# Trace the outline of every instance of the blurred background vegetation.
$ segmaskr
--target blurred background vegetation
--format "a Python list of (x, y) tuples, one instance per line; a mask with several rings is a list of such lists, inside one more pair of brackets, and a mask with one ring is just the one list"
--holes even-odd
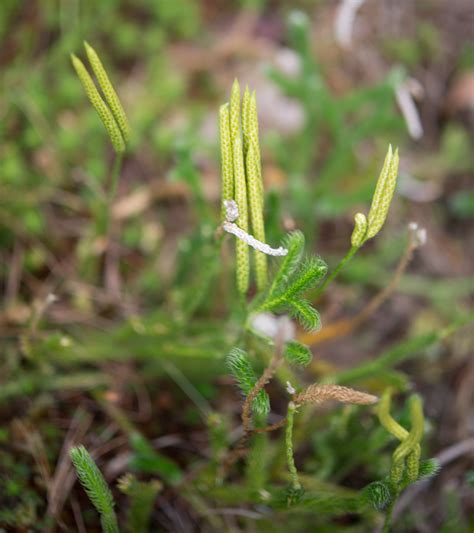
[[(308, 487), (322, 495), (315, 508), (269, 509), (251, 490), (253, 482), (261, 490), (282, 483), (282, 448), (278, 440), (264, 439), (266, 461), (257, 480), (238, 468), (221, 487), (193, 474), (202, 465), (217, 464), (222, 451), (238, 438), (240, 401), (222, 362), (235, 337), (235, 293), (231, 252), (217, 248), (213, 234), (219, 223), (220, 176), (217, 113), (235, 78), (256, 88), (259, 108), (268, 241), (276, 244), (288, 230), (301, 227), (311, 248), (333, 267), (348, 248), (354, 214), (367, 206), (389, 141), (401, 149), (401, 170), (396, 198), (383, 234), (359, 254), (318, 304), (325, 326), (355, 315), (389, 281), (406, 242), (406, 225), (413, 220), (427, 229), (428, 238), (401, 279), (394, 295), (359, 327), (313, 338), (315, 358), (302, 379), (356, 383), (380, 393), (389, 384), (401, 391), (418, 390), (423, 397), (428, 420), (427, 454), (444, 459), (442, 473), (400, 511), (397, 531), (473, 531), (474, 372), (472, 327), (465, 324), (473, 302), (474, 210), (472, 136), (474, 121), (474, 10), (469, 0), (412, 0), (404, 2), (365, 0), (356, 13), (353, 25), (344, 26), (339, 2), (308, 0), (179, 0), (29, 1), (3, 0), (0, 9), (0, 290), (0, 531), (96, 531), (98, 516), (74, 481), (66, 449), (82, 441), (94, 455), (118, 499), (117, 478), (132, 470), (142, 482), (157, 477), (165, 484), (151, 512), (152, 531), (263, 531), (291, 527), (299, 531), (368, 531), (378, 517), (350, 512), (341, 517), (322, 512), (325, 494), (349, 499), (354, 490), (388, 473), (391, 441), (371, 414), (349, 406), (300, 420), (297, 458)], [(86, 98), (70, 63), (70, 52), (83, 55), (82, 40), (87, 40), (99, 53), (124, 104), (133, 132), (113, 208), (113, 246), (106, 249), (97, 225), (103, 210), (102, 188), (110, 178), (114, 154), (102, 125)], [(273, 411), (282, 413), (282, 385), (271, 385)]]

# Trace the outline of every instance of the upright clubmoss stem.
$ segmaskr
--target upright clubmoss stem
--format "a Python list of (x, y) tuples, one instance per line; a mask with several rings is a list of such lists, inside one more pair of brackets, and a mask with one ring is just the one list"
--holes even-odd
[(118, 184), (123, 161), (123, 153), (116, 153), (111, 172), (110, 178), (109, 189), (106, 195), (106, 220), (104, 230), (104, 235), (108, 237), (110, 236), (110, 232), (113, 215), (112, 211), (113, 203), (115, 199), (117, 192)]
[(288, 406), (287, 417), (286, 429), (285, 434), (285, 442), (287, 462), (288, 467), (291, 477), (291, 483), (292, 489), (299, 490), (301, 489), (301, 485), (299, 481), (298, 474), (295, 463), (294, 459), (293, 440), (293, 429), (294, 415), (296, 411), (296, 405), (294, 402), (290, 402)]
[(319, 286), (316, 292), (315, 297), (320, 297), (323, 293), (329, 284), (335, 279), (345, 266), (350, 260), (357, 252), (360, 248), (357, 246), (352, 246), (348, 252), (345, 256), (339, 263), (329, 276), (327, 277), (320, 287)]
[(123, 159), (123, 153), (118, 153), (115, 158), (112, 169), (110, 181), (110, 189), (108, 197), (109, 206), (111, 207), (116, 195), (120, 173), (122, 167)]

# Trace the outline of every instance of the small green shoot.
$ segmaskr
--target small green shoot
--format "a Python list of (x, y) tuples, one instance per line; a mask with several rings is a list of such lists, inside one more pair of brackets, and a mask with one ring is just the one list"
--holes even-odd
[(100, 515), (102, 530), (105, 533), (118, 533), (118, 528), (116, 515), (114, 509), (115, 503), (111, 492), (101, 472), (84, 446), (73, 447), (70, 451), (70, 455), (79, 479), (92, 503)]

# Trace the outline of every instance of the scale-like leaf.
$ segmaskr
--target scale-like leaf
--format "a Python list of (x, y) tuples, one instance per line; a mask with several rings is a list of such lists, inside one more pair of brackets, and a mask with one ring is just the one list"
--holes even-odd
[(296, 318), (303, 328), (307, 330), (313, 330), (317, 329), (320, 325), (320, 316), (318, 312), (307, 300), (301, 298), (296, 300), (290, 300), (287, 304), (293, 317)]
[(312, 354), (308, 346), (296, 341), (289, 341), (285, 346), (283, 354), (286, 360), (290, 363), (305, 366), (309, 364), (312, 358)]

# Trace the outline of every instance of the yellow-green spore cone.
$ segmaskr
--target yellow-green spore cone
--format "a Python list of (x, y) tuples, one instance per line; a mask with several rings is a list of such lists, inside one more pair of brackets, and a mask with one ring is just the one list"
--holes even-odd
[(409, 401), (411, 424), (411, 429), (408, 435), (393, 453), (393, 459), (395, 463), (402, 461), (410, 454), (420, 442), (423, 436), (424, 428), (424, 419), (421, 398), (414, 394)]
[(355, 224), (353, 232), (351, 236), (351, 245), (354, 247), (359, 248), (365, 241), (367, 230), (367, 221), (365, 215), (361, 213), (357, 213), (355, 216)]
[(412, 484), (418, 480), (419, 474), (421, 454), (421, 448), (418, 444), (409, 454), (406, 459), (406, 468), (407, 478)]
[(232, 86), (230, 102), (230, 129), (232, 142), (234, 143), (235, 139), (240, 138), (240, 131), (241, 127), (240, 122), (240, 87), (238, 81), (234, 79), (234, 82)]
[(219, 118), (220, 145), (221, 149), (221, 163), (222, 185), (222, 219), (225, 220), (226, 212), (224, 204), (224, 201), (232, 200), (234, 196), (233, 171), (233, 156), (230, 129), (230, 124), (229, 105), (225, 104), (220, 107)]
[(383, 394), (379, 403), (378, 412), (379, 421), (385, 429), (399, 440), (401, 441), (405, 439), (408, 435), (408, 431), (403, 427), (392, 417), (390, 413), (391, 403), (391, 393), (390, 389), (387, 389), (384, 394)]
[(412, 427), (410, 433), (396, 421), (390, 414), (391, 396), (390, 390), (387, 390), (382, 397), (379, 405), (378, 414), (381, 424), (393, 435), (398, 439), (401, 443), (393, 453), (393, 459), (390, 477), (392, 482), (396, 483), (400, 482), (406, 469), (407, 478), (412, 482), (416, 481), (418, 477), (421, 452), (420, 442), (423, 435), (424, 427), (424, 419), (421, 400), (417, 395), (410, 398), (410, 411)]
[(111, 111), (119, 127), (126, 144), (129, 139), (129, 124), (122, 105), (116, 92), (96, 51), (85, 41), (84, 44), (89, 61), (99, 84)]
[(111, 112), (103, 100), (93, 82), (84, 65), (80, 59), (72, 53), (71, 55), (72, 63), (86, 94), (94, 108), (98, 114), (108, 133), (115, 150), (119, 153), (124, 152), (125, 148), (125, 144), (120, 130)]
[(372, 204), (367, 218), (368, 226), (366, 240), (375, 236), (381, 229), (387, 217), (390, 205), (395, 189), (398, 172), (399, 161), (398, 148), (393, 154), (391, 145), (389, 147), (382, 170), (377, 182), (375, 191), (373, 197)]
[(264, 203), (264, 194), (261, 164), (261, 159), (259, 139), (258, 110), (257, 110), (256, 94), (254, 90), (249, 100), (248, 121), (248, 134), (250, 141), (254, 147), (254, 153), (256, 161), (256, 166), (258, 174), (258, 183), (262, 206), (262, 210)]
[(246, 155), (248, 150), (249, 142), (249, 123), (250, 105), (250, 101), (251, 95), (248, 86), (246, 86), (243, 97), (242, 102), (242, 126), (244, 149), (244, 155)]
[[(247, 151), (246, 164), (246, 172), (247, 182), (248, 200), (250, 211), (252, 230), (253, 235), (261, 242), (265, 242), (265, 234), (263, 214), (261, 192), (259, 184), (260, 183), (254, 144), (251, 140)], [(258, 290), (262, 290), (267, 284), (267, 258), (265, 254), (255, 249), (255, 257), (256, 279)]]
[[(242, 141), (238, 135), (234, 140), (233, 145), (233, 160), (234, 176), (235, 198), (239, 212), (239, 216), (236, 222), (239, 227), (246, 232), (248, 232), (247, 190), (244, 163)], [(249, 252), (247, 243), (237, 238), (236, 243), (237, 287), (241, 294), (246, 294), (249, 286)]]

